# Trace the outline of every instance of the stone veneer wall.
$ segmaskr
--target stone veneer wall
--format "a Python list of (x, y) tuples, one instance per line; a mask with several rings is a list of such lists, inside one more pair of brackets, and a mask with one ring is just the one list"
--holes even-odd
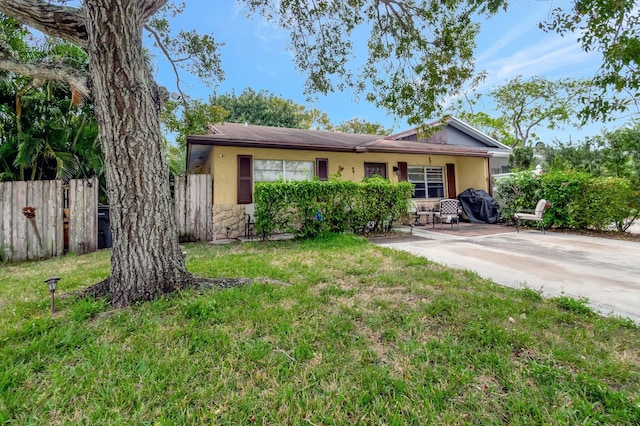
[[(217, 205), (213, 204), (213, 228), (214, 240), (230, 238), (237, 238), (245, 234), (245, 205)], [(422, 201), (416, 203), (419, 208), (423, 207), (432, 209), (438, 206), (439, 201)], [(405, 224), (413, 223), (414, 219), (412, 215), (405, 218)]]
[(213, 228), (214, 240), (230, 238), (236, 238), (240, 236), (244, 236), (245, 230), (245, 205), (219, 205), (213, 204)]

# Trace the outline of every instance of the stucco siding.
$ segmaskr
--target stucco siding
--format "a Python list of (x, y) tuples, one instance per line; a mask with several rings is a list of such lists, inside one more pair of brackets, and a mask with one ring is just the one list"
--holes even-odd
[(458, 165), (456, 166), (457, 188), (457, 192), (458, 194), (469, 188), (480, 189), (487, 191), (489, 190), (488, 183), (489, 179), (488, 170), (488, 159), (484, 158), (467, 158), (458, 158)]
[(440, 166), (444, 168), (448, 162), (456, 166), (456, 177), (458, 192), (470, 187), (487, 190), (487, 159), (480, 157), (463, 157), (434, 155), (371, 153), (343, 153), (337, 152), (228, 147), (224, 146), (214, 146), (209, 157), (210, 170), (213, 180), (214, 193), (213, 200), (214, 205), (232, 205), (237, 204), (237, 155), (251, 155), (253, 159), (310, 161), (315, 163), (316, 158), (328, 158), (329, 176), (340, 173), (342, 179), (359, 182), (364, 178), (364, 162), (387, 163), (387, 176), (393, 182), (398, 182), (398, 178), (393, 172), (393, 167), (399, 162), (406, 162), (410, 165), (421, 166)]

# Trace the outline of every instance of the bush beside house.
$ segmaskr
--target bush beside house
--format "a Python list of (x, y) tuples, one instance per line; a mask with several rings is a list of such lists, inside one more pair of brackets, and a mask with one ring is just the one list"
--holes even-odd
[(512, 221), (514, 212), (524, 209), (533, 208), (538, 200), (544, 198), (551, 204), (545, 215), (544, 222), (545, 226), (553, 226), (562, 228), (602, 230), (613, 226), (620, 231), (625, 231), (637, 216), (640, 205), (640, 191), (634, 187), (629, 179), (613, 177), (595, 177), (586, 172), (566, 171), (555, 171), (538, 175), (528, 172), (516, 173), (500, 181), (496, 187), (495, 196), (501, 207), (501, 217), (508, 222)]
[(372, 231), (382, 231), (406, 214), (414, 186), (407, 182), (393, 183), (381, 178), (369, 178), (360, 183), (337, 180), (321, 181), (317, 180), (284, 182), (286, 181), (256, 183), (254, 196), (255, 204), (255, 226), (257, 234), (263, 236), (279, 232), (289, 232), (301, 237), (312, 237), (324, 232), (342, 232), (349, 230), (360, 234)]

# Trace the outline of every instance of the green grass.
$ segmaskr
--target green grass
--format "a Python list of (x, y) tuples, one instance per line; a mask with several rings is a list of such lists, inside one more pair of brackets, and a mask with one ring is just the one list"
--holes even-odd
[(104, 302), (66, 298), (57, 302), (58, 312), (50, 317), (45, 277), (61, 275), (58, 295), (85, 287), (107, 276), (109, 252), (0, 267), (0, 424), (250, 424), (418, 424), (640, 424), (640, 332), (633, 321), (596, 316), (581, 299), (543, 299), (537, 291), (502, 288), (467, 271), (453, 270), (404, 253), (376, 247), (356, 237), (340, 236), (323, 240), (222, 246), (186, 245), (188, 266), (195, 275), (206, 277), (266, 277), (285, 284), (262, 284), (202, 294), (189, 291), (114, 312)]

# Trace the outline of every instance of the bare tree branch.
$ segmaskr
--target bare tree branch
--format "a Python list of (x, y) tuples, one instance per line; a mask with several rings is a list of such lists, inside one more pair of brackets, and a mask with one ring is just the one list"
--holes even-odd
[(0, 12), (12, 17), (27, 25), (40, 31), (48, 35), (61, 38), (81, 47), (86, 47), (87, 41), (87, 32), (83, 13), (81, 9), (67, 6), (56, 6), (44, 1), (36, 0), (2, 0), (0, 3)]
[(148, 25), (145, 25), (143, 28), (155, 37), (156, 42), (168, 60), (172, 67), (176, 78), (176, 86), (179, 93), (183, 102), (186, 102), (186, 97), (181, 88), (181, 81), (179, 72), (176, 66), (176, 61), (171, 56), (165, 45), (162, 42), (160, 35), (152, 28)]
[(67, 84), (84, 97), (90, 97), (90, 91), (88, 87), (88, 75), (82, 71), (60, 64), (53, 64), (39, 63), (35, 64), (25, 63), (16, 59), (5, 50), (0, 49), (0, 68), (18, 74), (44, 80), (52, 80), (61, 81)]

